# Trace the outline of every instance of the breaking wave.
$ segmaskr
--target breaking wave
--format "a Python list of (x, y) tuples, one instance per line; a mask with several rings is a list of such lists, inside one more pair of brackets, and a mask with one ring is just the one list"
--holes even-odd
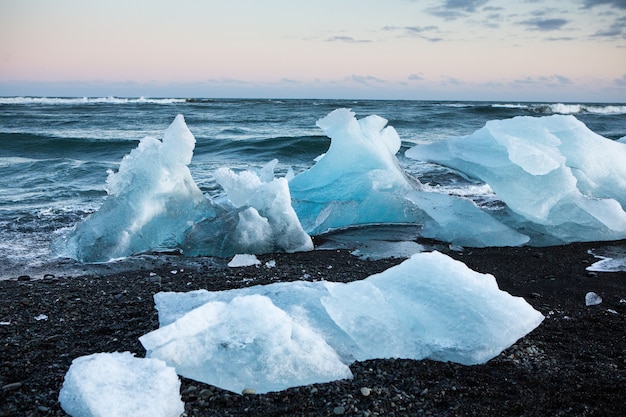
[(72, 105), (95, 104), (159, 104), (163, 105), (181, 103), (185, 103), (187, 99), (171, 98), (144, 98), (146, 97), (132, 98), (104, 97), (47, 97), (0, 97), (0, 104), (9, 104), (13, 105), (18, 104), (55, 105)]
[(563, 103), (543, 104), (531, 104), (517, 103), (519, 104), (507, 103), (501, 104), (492, 104), (493, 108), (517, 109), (526, 110), (536, 113), (549, 114), (577, 114), (586, 113), (602, 115), (622, 115), (626, 114), (626, 105), (594, 104), (567, 104)]

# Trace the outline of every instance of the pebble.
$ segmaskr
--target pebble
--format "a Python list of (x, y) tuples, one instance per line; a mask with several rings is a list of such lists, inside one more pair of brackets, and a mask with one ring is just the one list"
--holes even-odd
[(20, 382), (16, 382), (14, 383), (7, 384), (1, 387), (3, 391), (8, 391), (17, 389), (21, 388), (23, 384)]
[(28, 275), (22, 275), (17, 278), (18, 281), (30, 281), (31, 279), (32, 278)]
[(250, 388), (244, 388), (242, 392), (242, 395), (255, 395), (256, 393), (256, 391), (254, 389)]
[(213, 392), (209, 389), (203, 389), (199, 392), (199, 396), (204, 399), (206, 399), (212, 396), (213, 394)]
[(333, 409), (333, 414), (338, 415), (343, 415), (345, 412), (345, 407), (341, 406), (338, 406)]
[(366, 397), (370, 395), (371, 391), (371, 389), (367, 387), (362, 387), (360, 390), (361, 394)]

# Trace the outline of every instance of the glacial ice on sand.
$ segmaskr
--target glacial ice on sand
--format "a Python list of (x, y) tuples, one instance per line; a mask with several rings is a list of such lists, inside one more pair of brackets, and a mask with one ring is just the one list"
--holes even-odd
[(251, 254), (236, 254), (227, 265), (232, 268), (260, 265), (261, 262), (255, 255)]
[(129, 352), (98, 353), (74, 359), (66, 375), (59, 396), (60, 405), (65, 412), (75, 417), (179, 417), (184, 411), (184, 405), (180, 395), (180, 380), (174, 369), (158, 359), (137, 358)]
[(626, 238), (626, 157), (626, 147), (622, 144), (603, 137), (593, 132), (573, 116), (555, 115), (541, 118), (527, 117), (489, 121), (485, 126), (468, 136), (453, 138), (434, 143), (415, 146), (405, 153), (408, 157), (448, 166), (487, 183), (509, 209), (509, 217), (500, 220), (531, 236), (531, 244), (539, 245), (569, 243), (575, 241), (612, 240)]
[(288, 282), (219, 292), (197, 291), (189, 293), (160, 293), (154, 296), (161, 327), (139, 338), (149, 357), (160, 358), (176, 368), (179, 374), (236, 392), (249, 388), (264, 392), (310, 383), (351, 377), (348, 366), (352, 361), (391, 357), (421, 359), (425, 358), (469, 364), (484, 363), (539, 325), (544, 317), (522, 299), (499, 290), (493, 276), (474, 272), (462, 263), (437, 252), (416, 254), (399, 265), (360, 281), (348, 283), (314, 282)]
[(587, 292), (585, 296), (585, 302), (586, 306), (591, 306), (598, 305), (602, 303), (602, 298), (597, 293), (593, 292)]
[(261, 295), (236, 296), (228, 303), (216, 301), (206, 303), (190, 312), (171, 324), (141, 337), (140, 341), (146, 348), (150, 357), (163, 359), (185, 377), (204, 382), (238, 393), (247, 388), (252, 388), (258, 393), (281, 390), (289, 387), (352, 377), (348, 366), (341, 362), (337, 354), (316, 331), (305, 323), (296, 321), (284, 311), (275, 306), (269, 298)]
[(291, 204), (291, 197), (288, 183), (285, 178), (274, 178), (274, 167), (278, 161), (274, 159), (262, 169), (260, 174), (250, 171), (234, 172), (227, 168), (220, 168), (213, 174), (216, 180), (226, 193), (226, 198), (216, 204), (218, 215), (214, 218), (206, 219), (191, 226), (185, 237), (182, 247), (186, 255), (197, 255), (231, 256), (237, 253), (257, 254), (282, 251), (289, 252), (313, 250), (313, 244), (309, 235), (303, 230), (298, 217)]
[(305, 230), (313, 235), (353, 226), (392, 223), (398, 224), (407, 223), (424, 225), (422, 236), (469, 246), (515, 246), (527, 242), (528, 238), (483, 212), (471, 202), (455, 196), (425, 192), (418, 180), (407, 175), (402, 169), (395, 155), (400, 150), (401, 142), (396, 130), (387, 124), (387, 119), (374, 115), (357, 120), (353, 111), (344, 108), (335, 110), (316, 123), (331, 140), (330, 148), (310, 169), (295, 176), (289, 183), (294, 207)]
[(80, 223), (67, 235), (53, 242), (53, 249), (60, 255), (86, 262), (101, 262), (159, 248), (175, 248), (181, 243), (190, 224), (215, 214), (210, 201), (206, 199), (194, 181), (187, 165), (190, 163), (195, 145), (195, 138), (186, 126), (182, 115), (178, 115), (166, 131), (162, 141), (152, 137), (145, 137), (134, 150), (124, 157), (117, 172), (110, 172), (107, 181), (107, 198), (99, 210)]
[(294, 207), (305, 230), (309, 233), (315, 235), (337, 228), (366, 224), (395, 223), (417, 223), (423, 216), (421, 211), (413, 207), (405, 200), (404, 195), (412, 190), (420, 189), (420, 184), (406, 175), (400, 167), (395, 155), (400, 148), (401, 142), (397, 132), (390, 126), (386, 127), (387, 120), (374, 115), (358, 120), (350, 109), (337, 109), (316, 123), (331, 140), (330, 148), (310, 169), (295, 176), (289, 183)]
[(188, 166), (193, 154), (195, 139), (179, 114), (165, 133), (163, 141), (147, 137), (121, 163), (118, 172), (111, 172), (107, 180), (108, 197), (100, 209), (81, 222), (70, 233), (52, 242), (56, 254), (87, 262), (98, 262), (159, 249), (181, 249), (185, 255), (233, 256), (238, 253), (294, 252), (314, 249), (310, 236), (356, 226), (390, 224), (411, 224), (421, 228), (421, 236), (470, 247), (490, 246), (551, 245), (583, 240), (613, 240), (626, 238), (626, 147), (592, 132), (572, 116), (526, 117), (490, 122), (472, 135), (414, 147), (406, 152), (407, 156), (448, 166), (488, 184), (506, 205), (504, 209), (492, 210), (478, 207), (474, 202), (454, 195), (432, 192), (403, 171), (395, 155), (400, 148), (400, 138), (386, 120), (374, 115), (358, 120), (350, 109), (336, 109), (316, 123), (332, 139), (329, 149), (311, 168), (289, 179), (274, 177), (275, 159), (258, 172), (249, 171), (235, 172), (226, 167), (216, 170), (214, 178), (227, 194), (214, 200), (204, 195), (192, 179)]
[(226, 168), (218, 169), (214, 176), (226, 192), (226, 196), (218, 202), (204, 195), (195, 183), (188, 168), (196, 140), (179, 114), (166, 131), (162, 141), (149, 137), (144, 138), (136, 149), (124, 157), (117, 172), (111, 172), (107, 180), (108, 197), (100, 209), (86, 218), (69, 233), (53, 242), (53, 249), (57, 254), (84, 262), (100, 262), (153, 250), (168, 249), (182, 249), (186, 255), (207, 255), (227, 257), (239, 253), (292, 252), (313, 249), (311, 237), (303, 230), (292, 206), (287, 179), (272, 177), (276, 161), (270, 162), (262, 171), (263, 180), (255, 172), (245, 171), (237, 174)]

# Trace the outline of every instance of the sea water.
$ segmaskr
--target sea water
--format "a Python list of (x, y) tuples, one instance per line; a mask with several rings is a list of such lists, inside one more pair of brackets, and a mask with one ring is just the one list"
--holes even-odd
[[(468, 198), (480, 204), (500, 205), (490, 188), (477, 183), (450, 169), (405, 157), (403, 152), (415, 145), (437, 142), (451, 137), (468, 135), (484, 126), (487, 121), (523, 116), (543, 116), (555, 114), (572, 114), (594, 132), (613, 140), (626, 137), (626, 105), (616, 104), (395, 101), (329, 100), (247, 100), (119, 98), (64, 98), (0, 97), (0, 237), (0, 279), (26, 274), (40, 276), (45, 273), (90, 271), (104, 266), (81, 265), (74, 261), (58, 259), (49, 249), (51, 241), (65, 234), (75, 225), (102, 205), (106, 197), (105, 184), (109, 172), (117, 170), (123, 157), (136, 147), (144, 136), (160, 138), (177, 114), (182, 114), (197, 143), (189, 169), (195, 181), (205, 195), (216, 198), (223, 194), (213, 175), (216, 169), (226, 167), (236, 170), (260, 168), (277, 157), (276, 176), (284, 176), (291, 168), (296, 175), (312, 167), (317, 157), (328, 149), (330, 140), (316, 125), (316, 121), (337, 108), (351, 108), (359, 118), (375, 114), (388, 120), (403, 141), (397, 156), (404, 172), (439, 191)], [(121, 263), (121, 268), (148, 262), (167, 262), (167, 254), (134, 256)]]

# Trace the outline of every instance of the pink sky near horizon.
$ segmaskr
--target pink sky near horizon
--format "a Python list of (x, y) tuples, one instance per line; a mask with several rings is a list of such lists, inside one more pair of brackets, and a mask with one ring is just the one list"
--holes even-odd
[(153, 0), (92, 2), (75, 0), (0, 0), (0, 95), (143, 96), (355, 98), (577, 101), (626, 102), (626, 0), (538, 0), (513, 2), (501, 0), (345, 0), (289, 1), (283, 0), (179, 1)]

